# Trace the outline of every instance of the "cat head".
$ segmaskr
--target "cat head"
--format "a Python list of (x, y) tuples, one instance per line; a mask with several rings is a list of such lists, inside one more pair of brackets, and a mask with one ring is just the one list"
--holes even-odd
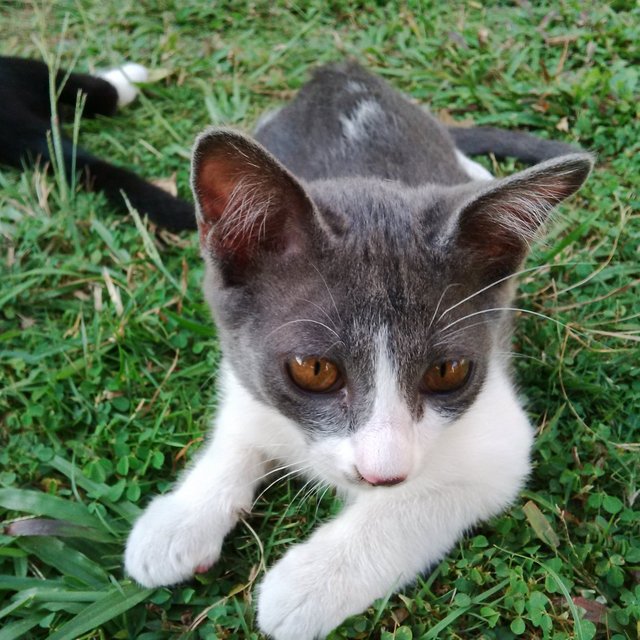
[(205, 293), (216, 320), (224, 355), (240, 382), (256, 399), (276, 409), (303, 432), (321, 476), (340, 486), (392, 485), (414, 477), (428, 461), (429, 450), (445, 430), (452, 427), (486, 391), (508, 335), (508, 309), (512, 295), (511, 277), (521, 267), (531, 242), (555, 205), (576, 191), (589, 174), (593, 161), (587, 153), (556, 158), (505, 179), (448, 187), (433, 185), (410, 188), (394, 182), (357, 178), (301, 183), (258, 143), (234, 131), (213, 128), (200, 135), (193, 154), (192, 185), (197, 204), (201, 251), (206, 264)]

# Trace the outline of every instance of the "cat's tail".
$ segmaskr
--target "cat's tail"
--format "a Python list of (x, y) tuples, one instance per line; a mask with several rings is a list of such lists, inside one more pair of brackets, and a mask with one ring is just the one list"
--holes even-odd
[[(142, 214), (146, 214), (155, 224), (173, 231), (192, 230), (197, 228), (194, 205), (174, 196), (130, 171), (97, 158), (81, 148), (76, 148), (75, 170), (81, 171), (81, 177), (86, 188), (103, 192), (110, 203), (119, 210), (126, 211), (125, 195), (132, 207)], [(128, 63), (121, 67), (101, 72), (98, 78), (81, 74), (72, 74), (64, 88), (76, 93), (80, 87), (87, 95), (88, 116), (99, 113), (98, 104), (104, 109), (105, 115), (115, 110), (114, 98), (118, 107), (132, 102), (138, 92), (133, 82), (145, 81), (148, 76), (146, 68), (138, 64)], [(71, 174), (71, 161), (74, 151), (70, 142), (66, 138), (63, 142), (63, 148), (67, 175)], [(111, 96), (106, 100), (105, 86), (115, 90), (117, 96)], [(100, 94), (96, 89), (99, 85), (103, 89)]]
[[(159, 226), (173, 231), (192, 230), (197, 228), (194, 205), (174, 196), (157, 186), (141, 178), (129, 170), (116, 166), (92, 156), (81, 149), (77, 149), (76, 162), (76, 169), (81, 171), (81, 176), (87, 189), (102, 191), (110, 203), (122, 211), (126, 210), (126, 204), (123, 197), (123, 193), (131, 205), (141, 214), (147, 214), (150, 220)], [(70, 162), (70, 157), (65, 153), (65, 162)]]
[[(147, 214), (150, 220), (159, 226), (175, 231), (197, 229), (194, 206), (140, 177), (130, 170), (113, 165), (94, 156), (80, 147), (75, 147), (69, 139), (62, 137), (62, 155), (67, 179), (75, 171), (80, 179), (80, 183), (89, 190), (103, 192), (114, 208), (125, 214), (128, 210), (122, 194), (125, 194), (131, 205), (142, 215)], [(25, 161), (51, 163), (51, 156), (47, 140), (48, 122), (28, 116), (15, 124), (13, 135), (5, 137), (5, 144), (0, 151), (0, 164), (6, 164), (20, 168)], [(4, 132), (6, 123), (0, 122), (0, 135)]]
[(583, 152), (579, 147), (563, 142), (548, 140), (526, 133), (485, 126), (465, 128), (452, 126), (448, 128), (457, 148), (466, 155), (482, 155), (491, 153), (499, 159), (511, 157), (528, 164), (533, 164), (564, 155)]
[[(50, 119), (49, 70), (42, 61), (0, 56), (0, 163), (19, 168), (36, 161), (51, 162), (48, 133), (51, 126)], [(176, 231), (196, 229), (195, 211), (193, 205), (170, 194), (143, 179), (131, 171), (115, 166), (92, 155), (83, 149), (75, 147), (68, 138), (62, 136), (62, 155), (67, 179), (75, 171), (79, 174), (83, 185), (90, 189), (103, 192), (113, 206), (123, 212), (127, 211), (123, 192), (134, 208), (160, 226)], [(130, 63), (118, 68), (103, 72), (102, 77), (59, 71), (56, 78), (59, 104), (74, 109), (78, 90), (87, 96), (83, 116), (112, 115), (118, 106), (130, 102), (138, 92), (133, 82), (146, 79), (146, 68)]]

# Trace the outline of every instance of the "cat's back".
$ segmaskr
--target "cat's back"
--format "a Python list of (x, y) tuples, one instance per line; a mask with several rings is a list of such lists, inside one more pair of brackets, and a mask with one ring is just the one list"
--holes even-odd
[(371, 74), (354, 62), (346, 62), (320, 67), (291, 103), (263, 119), (256, 132), (256, 138), (295, 174), (307, 180), (355, 176), (375, 177), (400, 181), (411, 186), (428, 183), (457, 184), (470, 180), (458, 164), (453, 143), (446, 129), (424, 110), (415, 105), (381, 79)]

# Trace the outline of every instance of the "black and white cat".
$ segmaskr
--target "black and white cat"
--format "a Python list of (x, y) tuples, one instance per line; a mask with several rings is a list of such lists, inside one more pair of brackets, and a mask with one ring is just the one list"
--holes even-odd
[[(40, 160), (47, 162), (51, 161), (47, 133), (51, 128), (51, 109), (49, 89), (49, 71), (46, 64), (40, 61), (22, 58), (0, 56), (0, 163), (20, 168), (26, 163)], [(154, 222), (173, 230), (196, 229), (193, 205), (171, 195), (132, 172), (95, 157), (81, 148), (74, 149), (72, 141), (63, 135), (62, 145), (65, 173), (68, 178), (74, 169), (80, 173), (85, 187), (104, 192), (109, 202), (117, 208), (126, 212), (122, 191), (126, 194), (132, 206), (142, 213), (146, 213)], [(136, 96), (137, 90), (134, 83), (146, 80), (148, 71), (141, 65), (129, 63), (119, 68), (105, 71), (96, 76), (59, 70), (55, 79), (58, 108), (70, 113), (75, 109), (78, 91), (87, 96), (82, 116), (91, 118), (99, 115), (112, 116), (118, 107), (130, 103)]]
[[(174, 585), (218, 561), (223, 539), (251, 506), (257, 488), (276, 466), (337, 487), (346, 500), (342, 512), (292, 548), (268, 571), (258, 589), (257, 618), (261, 630), (278, 640), (308, 640), (323, 637), (346, 618), (407, 583), (438, 561), (471, 526), (502, 511), (514, 500), (528, 475), (533, 432), (511, 380), (508, 359), (513, 276), (520, 269), (530, 244), (553, 207), (578, 189), (591, 171), (592, 156), (573, 152), (500, 180), (461, 154), (444, 127), (381, 80), (351, 62), (321, 68), (291, 103), (263, 120), (254, 139), (228, 129), (208, 129), (197, 139), (191, 173), (202, 252), (206, 267), (204, 291), (213, 312), (224, 355), (221, 372), (220, 403), (210, 441), (173, 491), (152, 501), (131, 532), (125, 554), (126, 571), (144, 586)], [(533, 159), (568, 147), (489, 131), (475, 132), (455, 132), (478, 152), (492, 134), (496, 148), (514, 141)]]

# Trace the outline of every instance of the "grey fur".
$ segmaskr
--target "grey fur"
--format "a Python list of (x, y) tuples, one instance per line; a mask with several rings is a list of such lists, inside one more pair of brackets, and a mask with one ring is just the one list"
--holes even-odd
[[(295, 420), (310, 437), (356, 429), (367, 419), (373, 404), (377, 336), (384, 336), (402, 393), (417, 420), (428, 404), (452, 420), (469, 407), (481, 389), (491, 358), (496, 358), (509, 336), (509, 308), (513, 290), (509, 278), (522, 264), (529, 244), (553, 206), (578, 189), (593, 165), (589, 154), (576, 154), (553, 160), (500, 181), (472, 182), (457, 163), (453, 141), (444, 127), (381, 80), (352, 63), (322, 67), (292, 102), (265, 120), (255, 136), (262, 145), (230, 130), (211, 129), (202, 134), (195, 146), (192, 182), (198, 210), (206, 272), (205, 292), (217, 324), (224, 354), (243, 384), (260, 400)], [(320, 395), (301, 392), (288, 379), (285, 362), (294, 355), (322, 355), (338, 362), (347, 383), (342, 390)], [(444, 359), (466, 357), (474, 362), (470, 383), (456, 393), (427, 395), (419, 391), (419, 380), (427, 368)], [(229, 225), (243, 232), (245, 242), (224, 243)]]
[[(391, 89), (387, 83), (352, 62), (321, 67), (314, 74), (312, 81), (303, 86), (293, 102), (283, 108), (256, 131), (255, 137), (299, 177), (308, 180), (316, 180), (324, 178), (366, 176), (389, 180), (397, 180), (411, 186), (434, 182), (440, 184), (457, 184), (470, 180), (461, 169), (455, 157), (453, 143), (446, 129), (424, 110), (408, 101), (403, 95)], [(380, 105), (381, 115), (371, 127), (370, 135), (360, 140), (351, 141), (345, 137), (343, 119), (357, 113), (358, 107), (368, 100)]]

